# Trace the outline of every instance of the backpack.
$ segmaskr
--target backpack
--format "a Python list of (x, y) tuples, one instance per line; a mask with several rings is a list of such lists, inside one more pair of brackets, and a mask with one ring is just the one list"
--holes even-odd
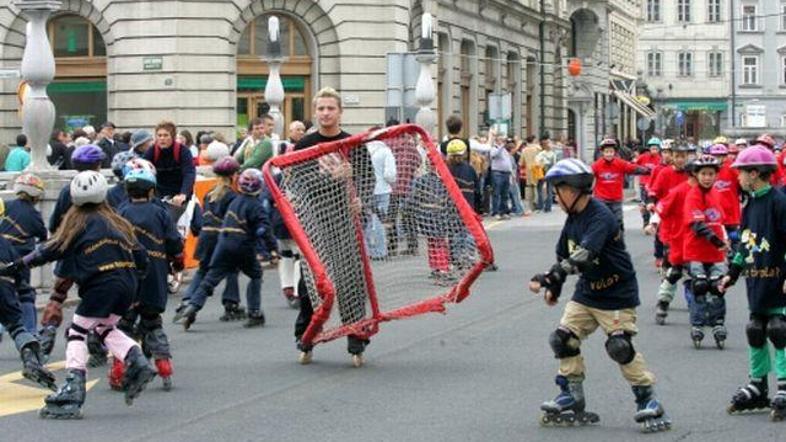
[[(173, 145), (174, 152), (174, 158), (177, 165), (181, 164), (180, 163), (181, 149), (184, 147), (179, 143), (175, 142)], [(160, 157), (161, 153), (161, 149), (157, 143), (154, 147), (153, 163), (156, 164)]]

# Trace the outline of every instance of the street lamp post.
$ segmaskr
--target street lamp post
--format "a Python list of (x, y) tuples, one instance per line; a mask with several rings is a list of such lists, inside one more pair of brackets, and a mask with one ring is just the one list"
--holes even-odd
[(267, 60), (270, 72), (266, 85), (264, 93), (265, 99), (270, 106), (270, 114), (274, 120), (274, 139), (281, 139), (284, 134), (284, 121), (281, 109), (285, 96), (283, 84), (280, 75), (280, 71), (283, 58), (282, 56), (278, 17), (272, 15), (268, 22), (268, 34), (269, 38), (268, 47), (268, 56)]
[(422, 32), (419, 51), (416, 56), (416, 60), (420, 63), (420, 70), (415, 90), (415, 98), (420, 108), (416, 115), (416, 123), (420, 126), (433, 137), (436, 124), (436, 117), (434, 111), (430, 108), (431, 104), (435, 98), (435, 88), (431, 73), (431, 65), (436, 61), (436, 57), (432, 35), (432, 18), (430, 13), (424, 13), (422, 17)]
[(60, 9), (62, 2), (51, 0), (15, 0), (14, 3), (29, 20), (26, 29), (26, 41), (21, 68), (21, 75), (29, 87), (29, 91), (23, 106), (23, 132), (27, 135), (31, 151), (31, 162), (28, 170), (35, 171), (44, 171), (52, 169), (47, 160), (46, 155), (48, 141), (55, 122), (55, 108), (48, 96), (46, 90), (49, 83), (55, 78), (55, 61), (46, 31), (46, 23), (52, 12)]

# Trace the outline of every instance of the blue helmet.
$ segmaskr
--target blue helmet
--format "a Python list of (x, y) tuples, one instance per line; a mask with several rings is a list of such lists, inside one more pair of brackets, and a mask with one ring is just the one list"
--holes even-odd
[(89, 144), (76, 148), (71, 157), (72, 163), (77, 163), (89, 165), (99, 164), (103, 162), (106, 156), (103, 150), (95, 145)]
[(111, 168), (114, 174), (121, 180), (124, 176), (124, 171), (126, 164), (132, 159), (136, 158), (137, 156), (133, 151), (127, 150), (129, 151), (122, 151), (114, 155), (111, 164)]
[(660, 150), (662, 147), (662, 140), (657, 137), (653, 137), (649, 139), (647, 143), (647, 147), (652, 146), (657, 146)]
[(157, 184), (157, 178), (150, 171), (143, 169), (132, 169), (125, 175), (124, 182), (126, 189), (134, 189), (147, 190), (155, 188)]
[(553, 186), (563, 185), (567, 185), (587, 193), (592, 191), (594, 180), (594, 173), (590, 167), (580, 160), (573, 158), (561, 160), (549, 169), (545, 177)]

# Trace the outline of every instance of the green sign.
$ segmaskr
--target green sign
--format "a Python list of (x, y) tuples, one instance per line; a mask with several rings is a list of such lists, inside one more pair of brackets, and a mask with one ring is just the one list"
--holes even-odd
[(162, 57), (145, 57), (143, 60), (143, 71), (158, 71), (162, 70), (163, 62)]

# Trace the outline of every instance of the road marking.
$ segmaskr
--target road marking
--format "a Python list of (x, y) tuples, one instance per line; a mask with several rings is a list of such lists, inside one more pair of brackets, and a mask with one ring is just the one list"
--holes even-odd
[[(43, 406), (45, 397), (53, 392), (48, 389), (32, 385), (28, 380), (25, 385), (17, 382), (24, 379), (20, 371), (0, 376), (0, 417), (38, 410)], [(65, 361), (61, 361), (46, 365), (52, 371), (60, 370), (65, 368)], [(87, 382), (86, 389), (91, 390), (99, 380), (98, 379)]]
[(499, 225), (503, 223), (503, 221), (494, 221), (485, 226), (486, 230), (490, 230)]

